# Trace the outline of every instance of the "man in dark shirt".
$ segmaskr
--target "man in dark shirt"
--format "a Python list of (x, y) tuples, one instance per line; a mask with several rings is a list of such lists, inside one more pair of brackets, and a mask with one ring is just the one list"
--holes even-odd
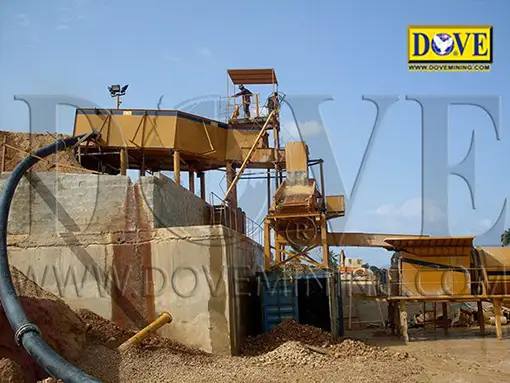
[[(267, 102), (268, 115), (269, 114), (274, 110), (278, 111), (280, 106), (279, 98), (277, 92), (275, 92), (269, 96)], [(278, 127), (279, 125), (279, 115), (277, 112), (273, 117), (275, 122)]]
[(233, 97), (243, 96), (242, 97), (244, 113), (245, 118), (250, 118), (250, 112), (249, 108), (251, 103), (251, 96), (253, 95), (251, 91), (244, 87), (244, 85), (239, 85), (239, 92), (233, 95)]
[(269, 114), (270, 113), (273, 111), (273, 110), (278, 109), (279, 105), (278, 93), (276, 92), (273, 93), (273, 94), (268, 97), (267, 106)]

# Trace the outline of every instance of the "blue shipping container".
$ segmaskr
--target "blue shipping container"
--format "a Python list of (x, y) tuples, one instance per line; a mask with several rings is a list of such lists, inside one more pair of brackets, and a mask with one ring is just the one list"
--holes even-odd
[[(301, 274), (294, 274), (293, 278), (284, 275), (280, 272), (271, 272), (258, 275), (259, 288), (262, 316), (262, 328), (263, 332), (268, 332), (280, 323), (285, 319), (293, 319), (300, 323), (300, 309), (299, 304), (298, 283), (304, 279), (315, 279), (325, 286), (327, 286), (327, 273)], [(335, 289), (338, 301), (338, 328), (340, 337), (344, 335), (341, 285), (341, 281), (339, 275), (335, 274)], [(327, 314), (329, 320), (329, 303), (327, 303)], [(327, 296), (327, 289), (324, 289), (324, 295)]]

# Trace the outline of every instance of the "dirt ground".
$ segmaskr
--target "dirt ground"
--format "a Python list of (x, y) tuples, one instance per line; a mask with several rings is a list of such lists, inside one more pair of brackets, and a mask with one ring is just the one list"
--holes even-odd
[(404, 345), (393, 337), (372, 337), (374, 331), (354, 332), (348, 335), (365, 341), (347, 339), (336, 344), (322, 331), (293, 323), (284, 323), (273, 332), (249, 341), (243, 357), (222, 357), (176, 347), (171, 341), (160, 340), (121, 355), (112, 349), (99, 344), (90, 345), (79, 362), (83, 368), (106, 382), (170, 382), (174, 381), (185, 382), (357, 382), (493, 382), (510, 381), (510, 363), (506, 357), (508, 340), (498, 341), (491, 332), (485, 337), (477, 336), (476, 329), (464, 330), (452, 330), (447, 339), (438, 331), (424, 335), (423, 330), (411, 331), (411, 343)]
[[(70, 137), (69, 135), (57, 134), (50, 135), (48, 134), (33, 134), (18, 132), (0, 131), (0, 168), (3, 167), (0, 171), (10, 172), (30, 153), (42, 148), (55, 142), (56, 138), (60, 139)], [(66, 173), (77, 173), (86, 172), (76, 160), (71, 149), (47, 157), (33, 166), (32, 170), (43, 172), (54, 171)]]
[[(169, 339), (153, 336), (145, 340), (142, 345), (121, 353), (116, 348), (134, 333), (120, 329), (114, 324), (87, 310), (74, 311), (58, 298), (39, 288), (18, 271), (11, 268), (16, 288), (27, 314), (41, 329), (45, 340), (68, 360), (105, 383), (132, 382), (364, 382), (491, 382), (510, 381), (510, 362), (506, 357), (510, 338), (507, 333), (503, 342), (496, 339), (491, 327), (485, 337), (480, 337), (475, 329), (452, 329), (446, 339), (441, 330), (410, 330), (411, 342), (404, 346), (398, 339), (379, 329), (351, 332), (344, 339), (334, 340), (324, 331), (287, 320), (270, 332), (247, 340), (243, 350), (243, 356), (231, 357), (214, 355), (182, 345)], [(0, 317), (0, 382), (40, 382), (47, 377), (22, 350), (14, 345), (12, 332), (3, 313)]]
[(443, 329), (431, 330), (415, 329), (409, 330), (410, 342), (406, 345), (393, 337), (373, 337), (374, 331), (358, 331), (350, 334), (371, 344), (376, 344), (382, 347), (386, 347), (394, 352), (406, 352), (416, 358), (418, 363), (423, 369), (421, 373), (406, 381), (419, 382), (497, 382), (510, 381), (510, 360), (506, 357), (510, 343), (510, 327), (503, 327), (504, 339), (501, 341), (497, 340), (494, 327), (486, 325), (485, 336), (482, 336), (478, 327), (449, 329), (449, 335), (444, 335)]

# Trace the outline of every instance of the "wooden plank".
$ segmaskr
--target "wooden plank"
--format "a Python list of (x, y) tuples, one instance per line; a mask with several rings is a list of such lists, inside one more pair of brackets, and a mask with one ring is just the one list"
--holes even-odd
[(1, 169), (1, 173), (5, 172), (6, 154), (6, 149), (7, 137), (5, 134), (3, 138), (2, 151), (2, 158)]
[(494, 299), (493, 302), (495, 318), (496, 332), (498, 340), (502, 340), (503, 338), (502, 328), (501, 317), (501, 300), (499, 299)]
[(399, 303), (400, 315), (400, 324), (401, 334), (403, 339), (405, 343), (409, 342), (407, 316), (406, 305), (404, 301), (400, 301)]

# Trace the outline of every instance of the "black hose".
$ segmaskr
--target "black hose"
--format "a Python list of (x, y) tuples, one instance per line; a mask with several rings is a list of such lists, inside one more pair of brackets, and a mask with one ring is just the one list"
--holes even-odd
[(45, 370), (49, 375), (70, 383), (80, 382), (100, 383), (96, 380), (68, 362), (50, 347), (43, 339), (37, 326), (29, 321), (18, 299), (11, 277), (7, 252), (7, 229), (9, 212), (11, 204), (17, 185), (28, 170), (41, 159), (76, 144), (82, 139), (97, 138), (97, 133), (91, 133), (59, 140), (39, 150), (27, 157), (15, 168), (6, 181), (0, 197), (0, 299), (7, 318), (15, 334), (15, 340), (18, 345), (23, 347), (39, 366)]

